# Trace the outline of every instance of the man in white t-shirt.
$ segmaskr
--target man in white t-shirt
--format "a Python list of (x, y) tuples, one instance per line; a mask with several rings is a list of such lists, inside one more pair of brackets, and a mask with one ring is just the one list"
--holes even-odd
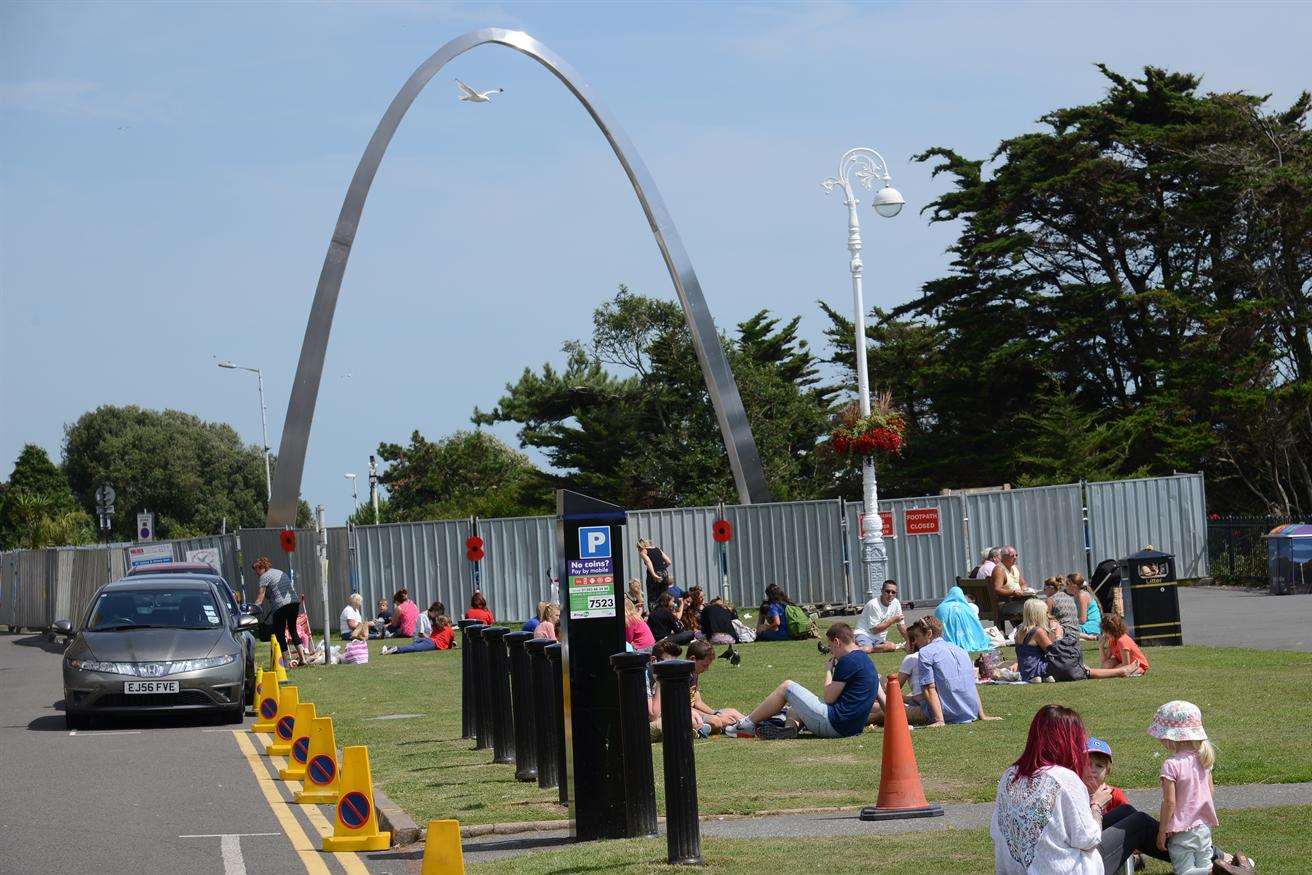
[(362, 596), (358, 593), (352, 593), (348, 598), (348, 602), (339, 616), (339, 631), (344, 639), (348, 639), (353, 629), (363, 622), (361, 610), (362, 606)]
[(858, 648), (867, 653), (894, 651), (903, 648), (904, 642), (895, 643), (887, 641), (887, 630), (895, 626), (905, 641), (907, 634), (907, 629), (903, 616), (902, 608), (897, 597), (897, 582), (892, 580), (886, 580), (883, 585), (879, 596), (870, 600), (865, 606), (857, 622), (855, 632), (855, 643)]

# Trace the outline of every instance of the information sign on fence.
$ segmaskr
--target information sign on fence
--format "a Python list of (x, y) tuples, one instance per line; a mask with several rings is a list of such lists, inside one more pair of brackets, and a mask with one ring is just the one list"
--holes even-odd
[(174, 562), (173, 549), (171, 543), (152, 543), (131, 546), (127, 548), (128, 560), (129, 569), (150, 565)]
[(940, 513), (939, 508), (909, 508), (904, 513), (904, 529), (908, 535), (934, 535), (941, 534)]
[[(884, 538), (895, 538), (894, 517), (893, 513), (888, 511), (881, 511), (879, 514), (881, 521), (881, 536)], [(863, 513), (858, 515), (860, 529), (858, 539), (864, 542), (865, 536), (865, 514)]]

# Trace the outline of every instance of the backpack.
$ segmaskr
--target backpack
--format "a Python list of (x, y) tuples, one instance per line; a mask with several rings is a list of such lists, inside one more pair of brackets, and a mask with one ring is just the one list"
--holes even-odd
[(1067, 632), (1062, 638), (1052, 643), (1045, 654), (1049, 674), (1059, 681), (1087, 680), (1088, 675), (1083, 662), (1083, 655), (1077, 637), (1071, 632)]
[(790, 638), (797, 639), (812, 637), (814, 633), (813, 622), (807, 613), (800, 607), (789, 603), (785, 609), (785, 624)]

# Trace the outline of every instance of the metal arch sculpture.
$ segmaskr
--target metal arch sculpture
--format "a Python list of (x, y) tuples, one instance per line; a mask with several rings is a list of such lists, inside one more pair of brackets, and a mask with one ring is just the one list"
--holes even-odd
[(574, 94), (601, 130), (627, 174), (658, 243), (684, 311), (724, 441), (741, 503), (769, 501), (770, 495), (743, 403), (693, 267), (651, 176), (628, 137), (575, 70), (551, 50), (524, 32), (490, 28), (467, 33), (448, 42), (417, 68), (392, 101), (376, 129), (354, 173), (322, 267), (303, 342), (283, 430), (267, 520), (269, 526), (294, 525), (308, 442), (333, 316), (348, 259), (369, 189), (390, 141), (413, 101), (428, 83), (450, 60), (484, 43), (507, 46), (541, 63)]

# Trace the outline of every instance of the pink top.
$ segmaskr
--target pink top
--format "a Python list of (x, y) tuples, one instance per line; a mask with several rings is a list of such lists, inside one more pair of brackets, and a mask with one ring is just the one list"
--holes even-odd
[(550, 621), (543, 621), (538, 624), (534, 631), (534, 637), (539, 638), (548, 639), (553, 641), (557, 641), (557, 635), (554, 624)]
[(413, 637), (419, 610), (413, 601), (408, 600), (397, 606), (394, 621), (403, 637)]
[(1160, 777), (1172, 781), (1175, 786), (1176, 805), (1170, 821), (1163, 825), (1167, 833), (1182, 832), (1200, 826), (1217, 827), (1219, 823), (1213, 803), (1209, 769), (1203, 766), (1195, 751), (1180, 751), (1167, 758), (1162, 765)]
[(638, 618), (626, 623), (626, 641), (636, 649), (640, 650), (654, 645), (655, 639), (647, 623)]

